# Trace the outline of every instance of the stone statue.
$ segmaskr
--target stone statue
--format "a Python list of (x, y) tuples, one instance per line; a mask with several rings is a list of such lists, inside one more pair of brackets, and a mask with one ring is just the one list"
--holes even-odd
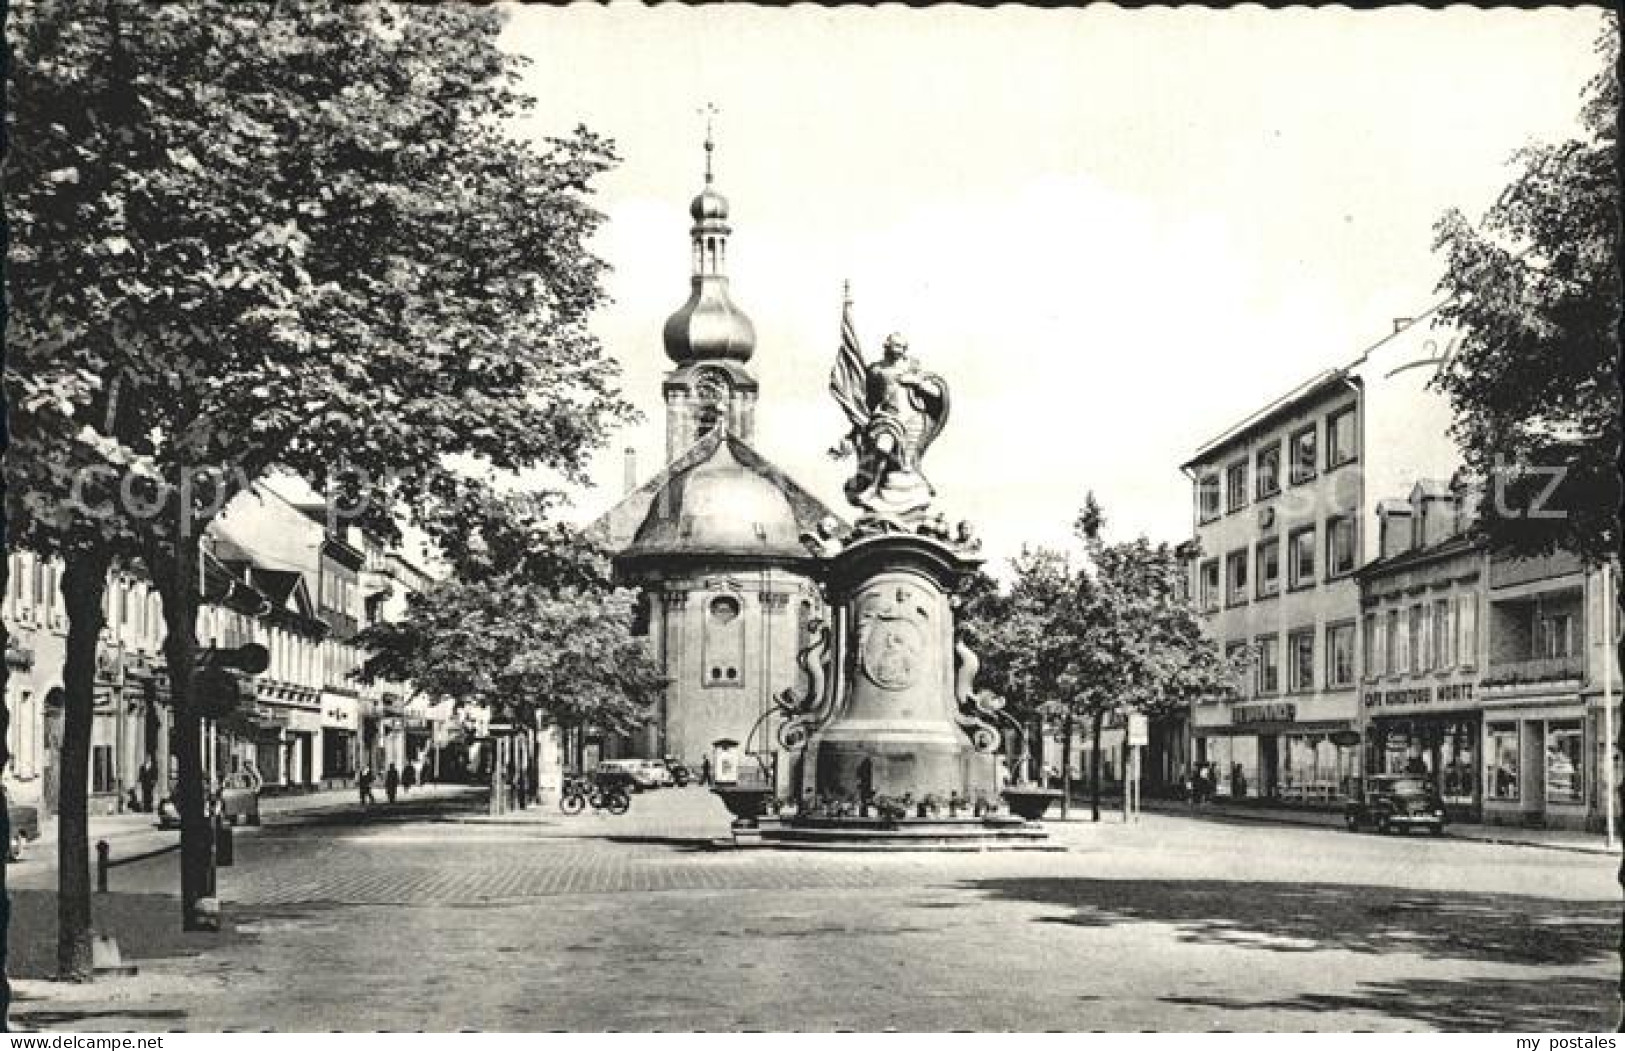
[[(949, 388), (940, 377), (924, 371), (908, 352), (908, 343), (899, 333), (887, 338), (882, 358), (865, 366), (862, 390), (831, 388), (852, 426), (842, 451), (856, 450), (857, 470), (844, 489), (850, 502), (878, 518), (905, 526), (921, 517), (936, 492), (919, 468), (922, 457), (946, 423), (949, 407)], [(856, 386), (849, 373), (841, 373), (842, 382)]]

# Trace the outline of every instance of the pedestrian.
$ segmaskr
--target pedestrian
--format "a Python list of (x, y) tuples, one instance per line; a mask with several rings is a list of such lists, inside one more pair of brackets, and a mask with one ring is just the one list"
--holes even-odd
[(389, 763), (384, 780), (384, 785), (387, 802), (391, 804), (395, 803), (400, 783), (400, 776), (395, 763)]
[(1247, 789), (1247, 782), (1243, 768), (1239, 762), (1232, 765), (1231, 776), (1232, 797), (1239, 800), (1245, 798)]
[(361, 803), (364, 807), (373, 805), (376, 801), (373, 795), (372, 788), (374, 781), (374, 776), (370, 766), (363, 768), (357, 779), (357, 784)]
[(1212, 800), (1216, 784), (1215, 775), (1210, 763), (1203, 761), (1198, 768), (1196, 776), (1196, 785), (1197, 805), (1201, 805)]
[(407, 763), (401, 775), (401, 789), (403, 794), (415, 786), (417, 777), (415, 764)]
[(700, 781), (702, 785), (709, 786), (712, 780), (712, 766), (709, 756), (703, 756), (700, 766)]
[(149, 813), (153, 811), (154, 796), (157, 779), (157, 769), (150, 754), (144, 758), (138, 773), (138, 782), (140, 789), (140, 812)]

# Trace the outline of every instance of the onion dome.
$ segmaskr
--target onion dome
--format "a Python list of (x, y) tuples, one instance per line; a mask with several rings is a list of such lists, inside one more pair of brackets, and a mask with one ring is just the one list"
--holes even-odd
[(714, 147), (707, 131), (705, 186), (691, 204), (690, 213), (694, 221), (691, 231), (692, 264), (691, 293), (686, 303), (666, 321), (663, 333), (667, 356), (678, 365), (714, 360), (748, 361), (755, 350), (755, 329), (747, 316), (730, 300), (725, 267), (727, 243), (731, 230), (727, 222), (729, 203), (712, 185), (711, 154)]

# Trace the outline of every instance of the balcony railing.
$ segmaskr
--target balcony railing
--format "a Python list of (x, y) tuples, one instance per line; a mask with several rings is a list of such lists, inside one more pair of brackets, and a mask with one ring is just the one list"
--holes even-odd
[(1582, 677), (1584, 669), (1582, 658), (1579, 654), (1567, 656), (1492, 663), (1483, 679), (1484, 685), (1507, 685), (1577, 679)]

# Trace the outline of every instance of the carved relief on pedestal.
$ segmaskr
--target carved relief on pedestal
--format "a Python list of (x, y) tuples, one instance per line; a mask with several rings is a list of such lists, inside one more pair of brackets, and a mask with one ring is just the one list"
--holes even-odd
[(907, 585), (881, 587), (860, 598), (857, 615), (856, 640), (857, 664), (869, 680), (880, 688), (895, 691), (908, 689), (919, 681), (926, 662), (927, 633), (930, 623), (929, 607), (923, 595), (918, 595)]

